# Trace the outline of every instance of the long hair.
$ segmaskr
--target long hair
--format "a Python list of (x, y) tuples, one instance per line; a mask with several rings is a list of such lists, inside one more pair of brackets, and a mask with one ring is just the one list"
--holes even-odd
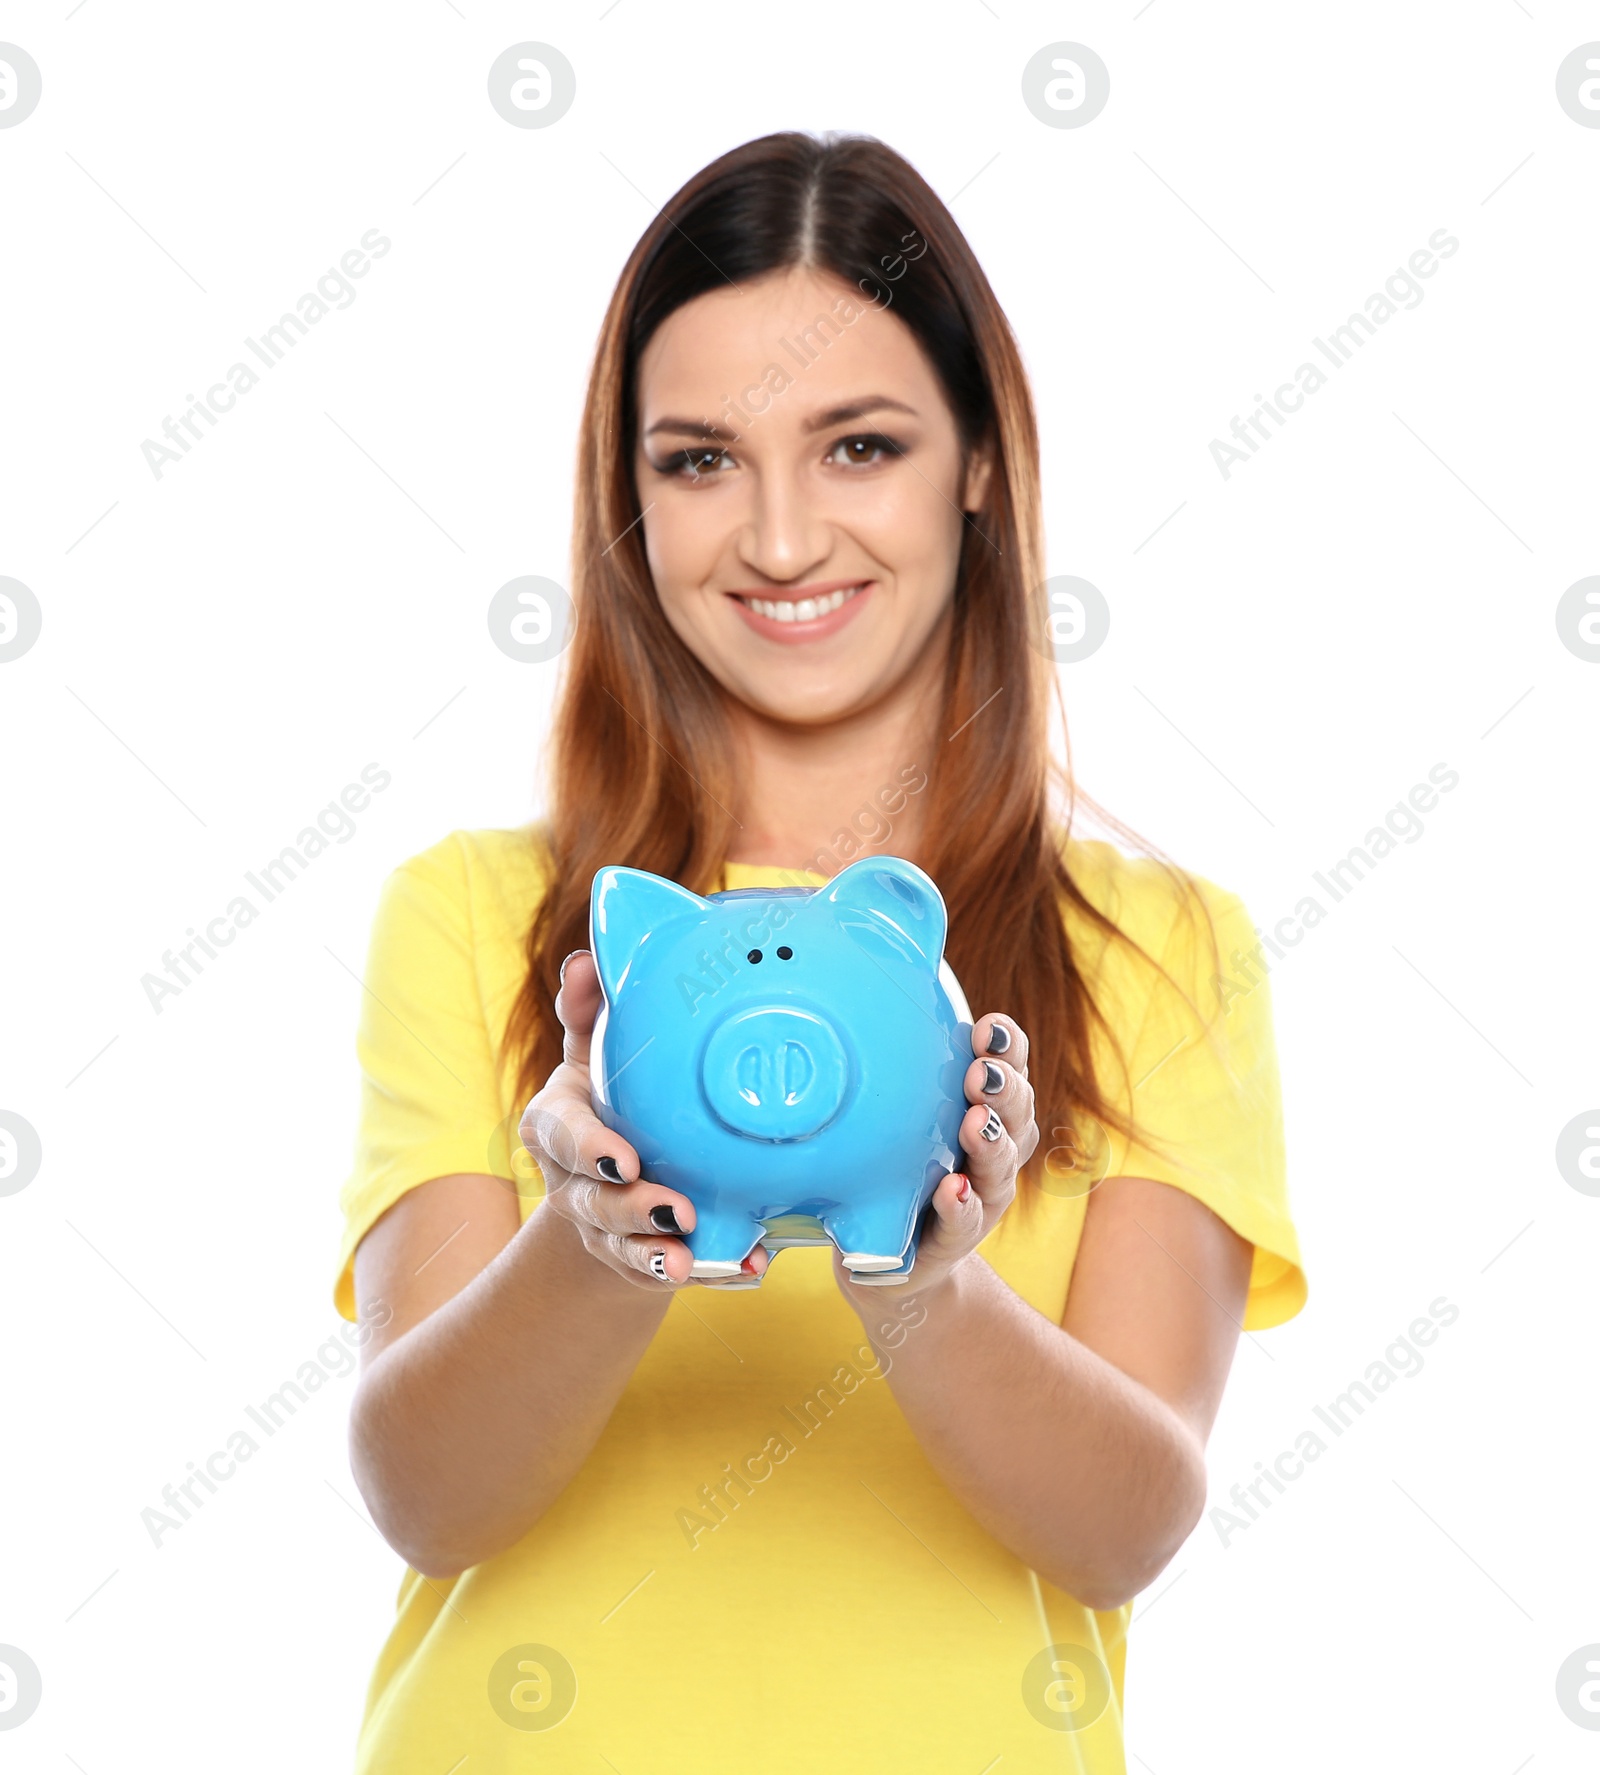
[[(565, 661), (550, 741), (549, 819), (536, 829), (547, 885), (527, 939), (527, 975), (504, 1036), (526, 1102), (562, 1058), (562, 1031), (553, 1009), (562, 957), (587, 945), (591, 882), (598, 868), (620, 863), (663, 875), (699, 893), (715, 891), (734, 830), (733, 753), (723, 691), (665, 619), (646, 561), (633, 468), (639, 356), (662, 321), (696, 296), (794, 266), (830, 273), (867, 300), (889, 303), (928, 356), (949, 401), (965, 453), (986, 444), (994, 461), (983, 506), (964, 523), (934, 755), (912, 762), (926, 779), (919, 863), (936, 881), (950, 913), (946, 953), (976, 1012), (1001, 1008), (1026, 1029), (1042, 1140), (1020, 1183), (1076, 1194), (1096, 1125), (1134, 1135), (1126, 1063), (1070, 942), (1063, 909), (1069, 902), (1106, 940), (1136, 945), (1079, 890), (1064, 850), (1079, 800), (1110, 830), (1157, 858), (1187, 899), (1188, 877), (1074, 787), (1057, 675), (1047, 647), (1037, 428), (1026, 374), (1009, 324), (973, 252), (944, 204), (909, 163), (875, 138), (782, 132), (749, 142), (704, 167), (667, 202), (632, 251), (606, 312), (591, 369), (576, 477), (572, 575), (575, 629)], [(1127, 1094), (1127, 1113), (1096, 1076), (1091, 1041), (1097, 1023), (1111, 1039)], [(824, 851), (794, 863), (827, 875), (852, 857)], [(1052, 696), (1060, 719), (1065, 760), (1051, 753)]]

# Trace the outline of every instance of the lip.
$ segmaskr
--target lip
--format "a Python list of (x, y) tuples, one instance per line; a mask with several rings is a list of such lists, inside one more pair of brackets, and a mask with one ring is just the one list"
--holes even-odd
[[(838, 632), (850, 622), (873, 591), (876, 582), (871, 580), (840, 579), (792, 588), (779, 597), (769, 588), (740, 588), (728, 594), (745, 622), (758, 635), (783, 645), (797, 645), (824, 639)], [(836, 609), (809, 621), (782, 622), (755, 612), (742, 600), (746, 597), (757, 597), (772, 601), (798, 602), (807, 597), (821, 597), (857, 586), (857, 593)]]

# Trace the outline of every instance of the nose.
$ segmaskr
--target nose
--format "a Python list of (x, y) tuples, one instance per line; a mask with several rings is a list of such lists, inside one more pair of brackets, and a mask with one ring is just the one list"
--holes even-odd
[(741, 1010), (727, 1017), (710, 1035), (702, 1064), (702, 1084), (708, 1102), (721, 1121), (734, 1131), (753, 1138), (775, 1141), (801, 1140), (820, 1130), (838, 1110), (848, 1083), (848, 1061), (837, 1033), (825, 1019), (792, 1007), (760, 1007)]
[(749, 518), (740, 536), (740, 553), (746, 564), (776, 583), (803, 580), (826, 559), (832, 547), (828, 527), (803, 487), (788, 482), (776, 468), (760, 479)]

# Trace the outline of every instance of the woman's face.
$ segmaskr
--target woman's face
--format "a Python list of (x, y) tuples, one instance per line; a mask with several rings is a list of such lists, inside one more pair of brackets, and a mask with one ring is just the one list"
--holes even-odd
[(804, 725), (826, 724), (865, 710), (933, 664), (952, 600), (964, 517), (981, 502), (989, 466), (977, 455), (965, 475), (956, 424), (936, 374), (906, 324), (833, 277), (796, 268), (702, 295), (672, 313), (650, 340), (639, 364), (635, 464), (647, 558), (664, 611), (677, 633), (729, 693), (768, 718)]

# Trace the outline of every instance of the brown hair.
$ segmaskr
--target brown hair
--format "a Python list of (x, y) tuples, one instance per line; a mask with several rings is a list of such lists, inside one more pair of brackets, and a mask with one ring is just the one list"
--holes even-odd
[[(1147, 954), (1082, 894), (1068, 867), (1063, 847), (1080, 799), (1107, 829), (1155, 857), (1182, 891), (1190, 878), (1074, 787), (1058, 678), (1047, 645), (1037, 433), (1027, 376), (1007, 320), (973, 252), (943, 203), (909, 163), (875, 138), (782, 132), (748, 142), (702, 169), (668, 201), (632, 250), (598, 336), (579, 445), (572, 575), (576, 623), (552, 724), (550, 818), (538, 831), (548, 882), (527, 940), (528, 976), (505, 1031), (525, 1102), (562, 1059), (562, 1031), (552, 1009), (562, 957), (587, 945), (591, 882), (599, 867), (617, 864), (653, 871), (698, 892), (714, 892), (736, 823), (725, 693), (666, 621), (648, 571), (633, 473), (637, 364), (647, 341), (669, 314), (698, 295), (796, 265), (831, 273), (872, 301), (890, 301), (938, 372), (966, 450), (986, 441), (995, 461), (982, 510), (968, 516), (961, 545), (939, 734), (952, 736), (929, 760), (920, 865), (935, 879), (950, 913), (946, 953), (976, 1012), (1002, 1008), (1026, 1030), (1042, 1140), (1023, 1178), (1039, 1184), (1052, 1150), (1052, 1128), (1088, 1135), (1084, 1119), (1131, 1136), (1132, 1124), (1094, 1076), (1092, 1026), (1110, 1031), (1070, 944), (1062, 907), (1068, 901), (1095, 927)], [(1050, 751), (1051, 696), (1060, 714), (1065, 762)], [(1052, 1178), (1075, 1168), (1057, 1139)], [(1126, 1090), (1128, 1062), (1114, 1041)]]

